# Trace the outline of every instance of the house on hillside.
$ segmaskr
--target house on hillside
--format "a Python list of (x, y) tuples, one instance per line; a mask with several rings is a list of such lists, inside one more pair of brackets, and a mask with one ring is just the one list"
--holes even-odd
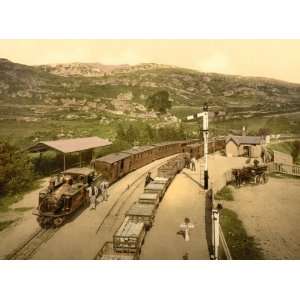
[(265, 144), (265, 139), (259, 136), (248, 136), (244, 135), (240, 136), (229, 135), (226, 140), (226, 155), (229, 157), (243, 156), (253, 158), (257, 158), (261, 157), (263, 151), (263, 147)]

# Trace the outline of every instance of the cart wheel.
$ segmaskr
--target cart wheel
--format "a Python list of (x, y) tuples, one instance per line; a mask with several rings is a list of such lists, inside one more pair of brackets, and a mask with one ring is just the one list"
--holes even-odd
[(259, 184), (261, 181), (261, 177), (258, 175), (256, 175), (254, 179), (255, 183), (255, 184)]
[(54, 226), (57, 227), (61, 226), (63, 224), (64, 220), (64, 218), (60, 217), (58, 217), (54, 219), (53, 222)]
[(263, 183), (266, 184), (269, 180), (269, 176), (266, 174), (264, 174), (263, 179)]

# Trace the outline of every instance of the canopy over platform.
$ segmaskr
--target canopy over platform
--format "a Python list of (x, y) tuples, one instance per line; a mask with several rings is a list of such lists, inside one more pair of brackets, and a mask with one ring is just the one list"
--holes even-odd
[(85, 138), (66, 139), (50, 141), (40, 142), (26, 149), (30, 152), (43, 152), (51, 150), (57, 151), (65, 154), (69, 153), (85, 151), (86, 150), (90, 150), (101, 147), (107, 146), (112, 144), (111, 142), (105, 139), (102, 139), (98, 137), (89, 137)]
[(50, 150), (59, 152), (63, 154), (63, 170), (66, 170), (66, 155), (72, 153), (78, 152), (80, 155), (80, 161), (79, 165), (82, 166), (82, 152), (88, 150), (92, 151), (92, 158), (94, 155), (94, 149), (111, 145), (112, 143), (108, 140), (97, 137), (87, 137), (85, 138), (65, 139), (59, 140), (40, 142), (26, 149), (28, 151), (34, 153), (39, 152), (41, 157), (43, 152), (50, 151)]

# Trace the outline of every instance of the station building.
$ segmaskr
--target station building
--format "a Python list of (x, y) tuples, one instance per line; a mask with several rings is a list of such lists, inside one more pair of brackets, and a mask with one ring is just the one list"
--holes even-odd
[(265, 139), (259, 136), (248, 136), (244, 135), (240, 136), (229, 135), (226, 140), (226, 156), (231, 157), (243, 156), (251, 158), (257, 158), (261, 157), (263, 151), (263, 147), (265, 144)]

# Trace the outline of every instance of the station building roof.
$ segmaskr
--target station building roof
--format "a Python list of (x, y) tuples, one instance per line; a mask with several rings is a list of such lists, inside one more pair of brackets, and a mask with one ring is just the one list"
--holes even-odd
[(86, 150), (90, 150), (101, 147), (103, 147), (113, 144), (109, 140), (103, 139), (95, 136), (93, 137), (80, 138), (70, 139), (65, 139), (50, 141), (46, 141), (40, 142), (28, 148), (27, 147), (27, 151), (34, 152), (43, 152), (51, 150), (54, 150), (65, 154), (68, 153), (78, 152)]
[(259, 145), (264, 143), (264, 139), (262, 137), (258, 136), (239, 136), (229, 135), (226, 140), (226, 144), (227, 143), (231, 140), (237, 145), (245, 144), (254, 145)]

